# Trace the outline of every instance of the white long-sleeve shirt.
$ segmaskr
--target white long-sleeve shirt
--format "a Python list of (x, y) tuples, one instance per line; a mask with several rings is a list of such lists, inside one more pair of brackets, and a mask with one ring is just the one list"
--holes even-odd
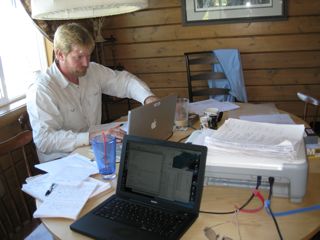
[(39, 158), (41, 162), (51, 160), (65, 156), (80, 146), (89, 145), (89, 127), (94, 125), (101, 124), (101, 117), (102, 93), (122, 98), (128, 97), (143, 103), (145, 99), (153, 94), (145, 83), (133, 75), (126, 71), (114, 71), (104, 66), (91, 62), (85, 76), (79, 78), (79, 86), (68, 81), (60, 71), (55, 62), (50, 66), (45, 73), (38, 73), (33, 84), (29, 88), (27, 94), (27, 109), (33, 131), (33, 136), (34, 142), (37, 147)]

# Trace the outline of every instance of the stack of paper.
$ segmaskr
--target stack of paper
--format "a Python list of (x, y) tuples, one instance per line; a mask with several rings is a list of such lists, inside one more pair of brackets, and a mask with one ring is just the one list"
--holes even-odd
[(236, 119), (228, 119), (217, 131), (207, 130), (197, 136), (193, 143), (197, 144), (206, 145), (208, 148), (208, 153), (207, 164), (217, 164), (244, 167), (256, 166), (267, 168), (278, 167), (284, 162), (294, 162), (297, 158), (297, 150), (303, 139), (304, 129), (304, 125), (280, 124), (253, 122)]
[(58, 160), (36, 165), (38, 168), (48, 172), (47, 174), (40, 175), (26, 179), (26, 184), (23, 183), (22, 190), (42, 202), (33, 215), (35, 218), (42, 217), (58, 217), (76, 219), (78, 215), (88, 199), (111, 188), (111, 184), (89, 177), (89, 176), (97, 172), (97, 167), (88, 159), (78, 154), (76, 154)]

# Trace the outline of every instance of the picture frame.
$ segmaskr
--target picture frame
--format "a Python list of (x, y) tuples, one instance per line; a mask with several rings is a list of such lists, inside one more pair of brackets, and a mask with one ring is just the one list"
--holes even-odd
[(287, 19), (287, 4), (288, 0), (182, 0), (182, 11), (183, 25), (199, 25), (204, 24), (227, 23), (247, 22), (258, 21), (283, 20)]

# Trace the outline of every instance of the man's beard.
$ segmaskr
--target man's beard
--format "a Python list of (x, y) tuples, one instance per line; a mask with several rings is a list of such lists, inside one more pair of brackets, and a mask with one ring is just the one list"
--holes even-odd
[(77, 77), (81, 77), (85, 76), (87, 72), (87, 68), (82, 68), (81, 70), (77, 70), (74, 72)]

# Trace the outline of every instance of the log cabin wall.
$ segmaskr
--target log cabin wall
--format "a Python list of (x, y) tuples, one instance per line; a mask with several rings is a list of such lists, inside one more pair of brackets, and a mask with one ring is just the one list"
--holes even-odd
[[(182, 26), (181, 0), (150, 0), (148, 9), (138, 12), (105, 18), (103, 33), (105, 37), (114, 36), (117, 40), (114, 50), (116, 62), (121, 64), (129, 71), (137, 75), (149, 85), (155, 94), (161, 97), (172, 93), (181, 96), (187, 96), (187, 85), (184, 52), (208, 50), (224, 48), (238, 48), (241, 54), (245, 82), (249, 101), (254, 103), (275, 102), (278, 108), (301, 116), (303, 105), (296, 97), (298, 90), (320, 99), (320, 1), (308, 0), (288, 0), (288, 20), (241, 23), (231, 23), (189, 26)], [(111, 55), (110, 48), (104, 47), (107, 61), (111, 62)]]

